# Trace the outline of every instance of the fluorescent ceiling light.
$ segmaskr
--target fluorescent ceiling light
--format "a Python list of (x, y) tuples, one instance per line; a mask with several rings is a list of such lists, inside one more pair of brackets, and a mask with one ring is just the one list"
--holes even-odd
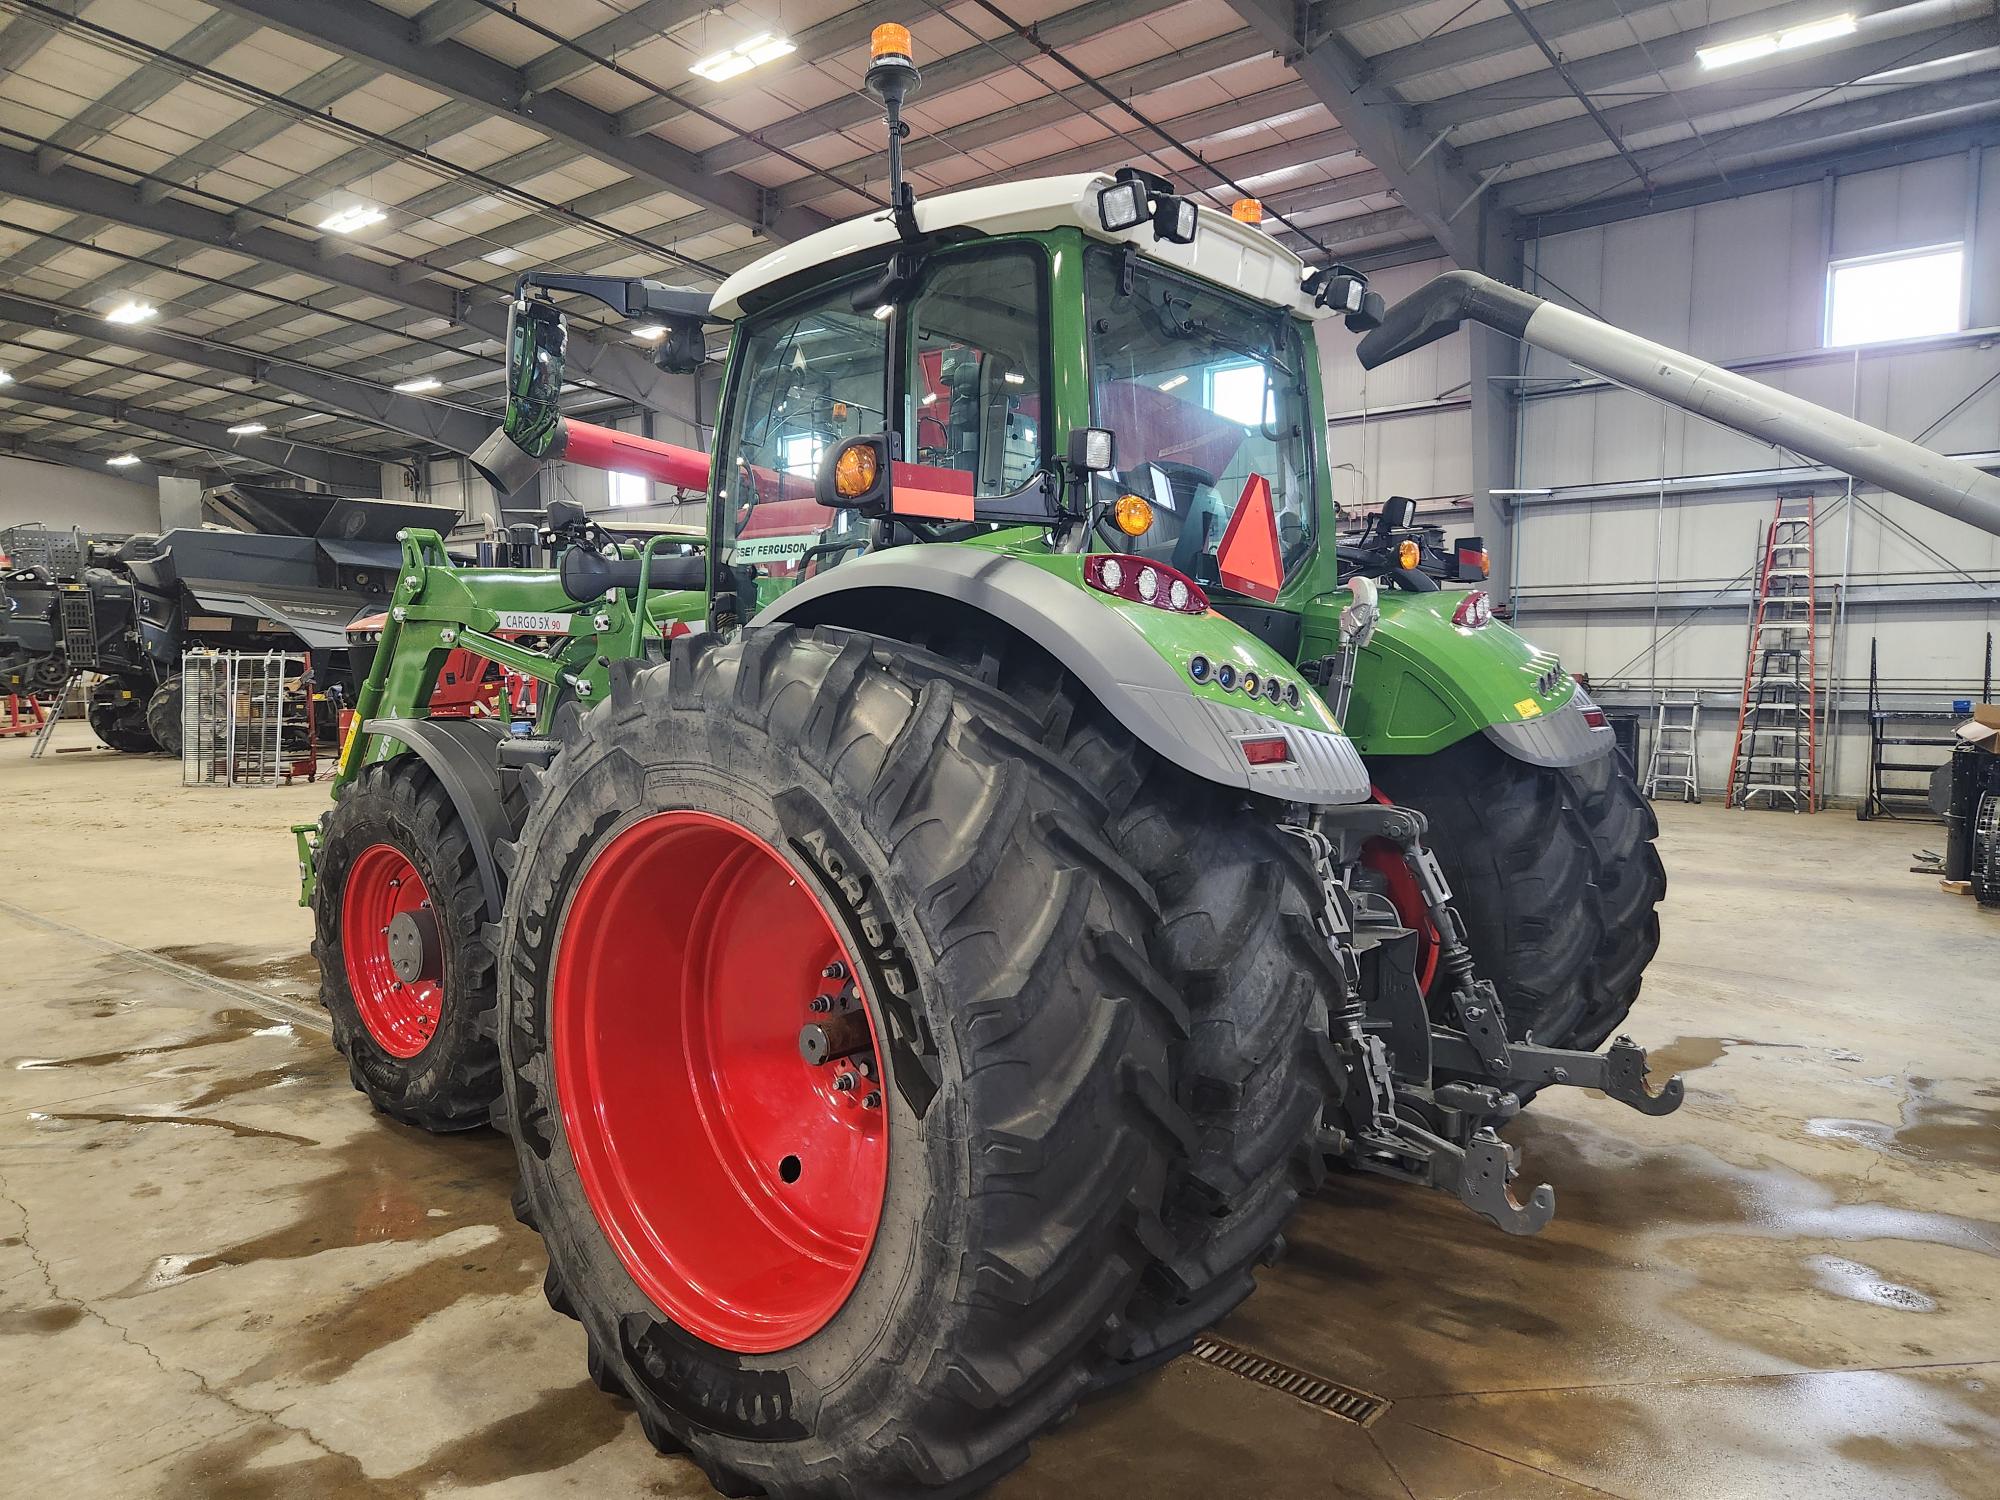
[(441, 380), (433, 376), (422, 376), (396, 383), (392, 388), (395, 392), (413, 394), (441, 388)]
[(104, 320), (110, 323), (127, 325), (142, 322), (156, 316), (157, 308), (150, 304), (135, 300), (128, 300), (104, 315)]
[(664, 325), (656, 323), (648, 323), (637, 326), (630, 330), (631, 336), (636, 339), (644, 341), (657, 341), (665, 335), (667, 330)]
[(924, 406), (928, 406), (934, 404), (938, 398), (936, 392), (929, 392), (922, 397), (920, 404)]
[(893, 311), (892, 305), (884, 304), (876, 307), (871, 315), (878, 321), (886, 321), (891, 315)]
[(352, 233), (380, 222), (386, 218), (386, 210), (370, 204), (354, 204), (335, 212), (320, 222), (319, 229), (336, 233)]
[(0, 368), (0, 385), (12, 383), (13, 377), (10, 372)]
[(481, 254), (480, 259), (499, 266), (505, 266), (522, 259), (523, 252), (513, 248), (503, 247)]
[(692, 65), (689, 72), (713, 82), (723, 82), (796, 51), (796, 45), (788, 39), (770, 32), (763, 32), (745, 41), (704, 58)]
[(1490, 488), (1488, 492), (1490, 496), (1501, 497), (1543, 496), (1552, 494), (1554, 490), (1547, 488)]
[(129, 453), (113, 456), (106, 460), (107, 465), (121, 467), (129, 466), (137, 464), (141, 461), (138, 456)]
[(267, 431), (266, 425), (260, 422), (252, 421), (229, 426), (226, 430), (229, 435), (246, 436), (259, 434)]
[(1777, 32), (1767, 33), (1712, 47), (1698, 49), (1697, 56), (1703, 69), (1711, 70), (1734, 65), (1851, 34), (1858, 28), (1856, 19), (1851, 13), (1838, 15)]
[(1026, 384), (1026, 376), (1022, 372), (1009, 371), (1003, 376), (1006, 383), (1018, 386)]
[(1190, 376), (1181, 373), (1161, 383), (1159, 387), (1162, 391), (1171, 391), (1187, 383)]

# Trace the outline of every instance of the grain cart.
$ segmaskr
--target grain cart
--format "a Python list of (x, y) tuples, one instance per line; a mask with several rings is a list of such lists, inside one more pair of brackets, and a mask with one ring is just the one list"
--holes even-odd
[[(1617, 1026), (1652, 948), (1662, 882), (1647, 811), (1616, 768), (1604, 719), (1556, 661), (1489, 618), (1476, 545), (1442, 558), (1396, 514), (1347, 559), (1336, 554), (1313, 322), (1343, 317), (1374, 361), (1473, 315), (1588, 360), (1646, 345), (1609, 329), (1594, 348), (1530, 299), (1450, 280), (1387, 313), (1353, 273), (1308, 270), (1261, 232), (1129, 169), (916, 199), (900, 178), (901, 102), (918, 81), (901, 28), (885, 28), (867, 81), (889, 113), (891, 208), (776, 251), (703, 297), (638, 279), (525, 276), (508, 330), (508, 417), (478, 462), (506, 490), (553, 458), (649, 473), (709, 494), (707, 535), (620, 546), (573, 509), (551, 511), (552, 567), (459, 568), (433, 533), (410, 530), (328, 816), (299, 838), (326, 998), (357, 1083), (384, 1109), (437, 1129), (497, 1120), (517, 1143), (520, 1216), (545, 1237), (550, 1302), (585, 1325), (593, 1380), (632, 1399), (653, 1442), (689, 1452), (727, 1494), (965, 1495), (1006, 1470), (1082, 1397), (1170, 1357), (1245, 1295), (1295, 1201), (1330, 1161), (1447, 1191), (1506, 1231), (1534, 1231), (1554, 1210), (1549, 1188), (1518, 1196), (1499, 1128), (1536, 1088), (1571, 1083), (1656, 1115), (1682, 1100), (1622, 1037), (1601, 1053), (1574, 1046)], [(663, 363), (698, 368), (708, 325), (732, 329), (713, 458), (564, 418), (562, 291), (665, 325)], [(532, 727), (427, 711), (457, 652), (493, 661), (543, 688)], [(1839, 444), (1807, 423), (1785, 441), (1834, 463)]]

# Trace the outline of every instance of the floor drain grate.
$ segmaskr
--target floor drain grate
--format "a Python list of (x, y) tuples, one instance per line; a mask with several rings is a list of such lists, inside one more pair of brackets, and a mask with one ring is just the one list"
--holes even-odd
[(1389, 1405), (1388, 1401), (1355, 1388), (1242, 1349), (1205, 1335), (1197, 1339), (1191, 1353), (1199, 1360), (1247, 1380), (1262, 1384), (1331, 1416), (1363, 1426), (1371, 1424)]

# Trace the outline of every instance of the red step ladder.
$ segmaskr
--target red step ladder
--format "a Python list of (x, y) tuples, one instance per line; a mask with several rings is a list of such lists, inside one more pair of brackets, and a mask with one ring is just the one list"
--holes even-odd
[(1751, 620), (1741, 701), (1725, 806), (1748, 808), (1760, 797), (1772, 809), (1786, 804), (1795, 812), (1814, 812), (1821, 806), (1817, 784), (1817, 634), (1814, 499), (1781, 496), (1765, 533)]

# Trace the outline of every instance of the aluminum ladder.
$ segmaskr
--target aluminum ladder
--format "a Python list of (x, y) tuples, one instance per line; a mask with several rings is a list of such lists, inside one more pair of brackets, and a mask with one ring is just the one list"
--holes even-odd
[(1698, 693), (1684, 699), (1662, 698), (1657, 704), (1653, 737), (1643, 791), (1649, 800), (1658, 800), (1663, 790), (1676, 795), (1684, 802), (1701, 803), (1698, 752), (1700, 705)]
[(66, 677), (63, 685), (46, 714), (30, 750), (29, 759), (34, 760), (42, 757), (58, 723), (70, 701), (72, 694), (88, 674), (82, 671), (73, 671)]
[(1789, 806), (1794, 812), (1814, 812), (1820, 807), (1817, 779), (1818, 626), (1814, 563), (1815, 506), (1812, 497), (1780, 497), (1765, 532), (1750, 625), (1742, 692), (1725, 806), (1747, 808), (1762, 797), (1767, 807)]

